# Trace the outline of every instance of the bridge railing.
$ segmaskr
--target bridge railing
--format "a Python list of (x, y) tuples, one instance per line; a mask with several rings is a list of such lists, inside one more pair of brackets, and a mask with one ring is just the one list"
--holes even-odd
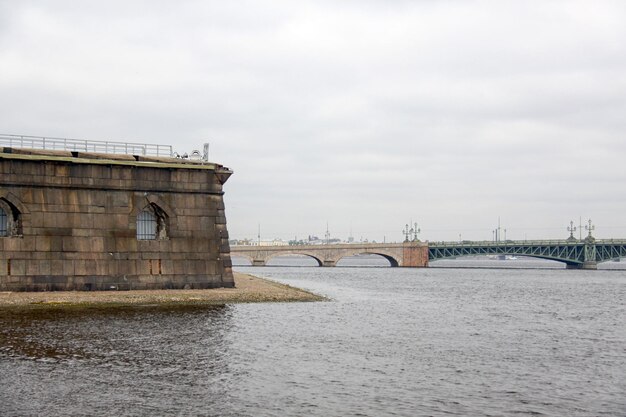
[(164, 156), (169, 157), (173, 156), (172, 146), (168, 145), (136, 143), (128, 142), (101, 141), (93, 140), (63, 138), (0, 134), (0, 146), (48, 150), (56, 150), (77, 151), (98, 153), (113, 154), (145, 155), (150, 156)]
[[(586, 243), (585, 241), (575, 240), (577, 241), (561, 240), (528, 240), (518, 241), (508, 240), (506, 241), (468, 241), (456, 242), (442, 241), (438, 242), (432, 241), (428, 242), (429, 247), (464, 247), (487, 246), (501, 247), (502, 246), (530, 246), (553, 245), (570, 245), (574, 246)], [(626, 240), (622, 239), (603, 239), (594, 241), (594, 245), (609, 244), (626, 244)]]
[[(460, 242), (448, 241), (429, 241), (421, 242), (431, 247), (465, 247), (488, 246), (492, 247), (513, 246), (547, 246), (545, 245), (575, 246), (587, 243), (581, 240), (571, 241), (562, 239), (560, 240), (552, 239), (554, 240), (531, 240), (481, 241), (464, 241)], [(310, 249), (322, 249), (330, 247), (337, 248), (370, 247), (372, 248), (379, 247), (403, 246), (405, 243), (391, 242), (386, 243), (369, 243), (349, 244), (345, 243), (325, 245), (326, 244), (314, 245), (291, 245), (269, 246), (247, 245), (231, 245), (231, 249), (256, 250), (293, 250), (305, 248)], [(626, 244), (626, 239), (599, 239), (594, 241), (594, 245), (621, 244)]]
[(516, 241), (508, 240), (506, 241), (468, 241), (458, 242), (442, 241), (438, 242), (432, 241), (429, 242), (429, 246), (447, 246), (451, 247), (470, 246), (485, 246), (528, 245), (535, 245), (558, 244), (577, 244), (582, 243), (577, 241), (575, 242), (569, 242), (565, 240), (532, 240)]

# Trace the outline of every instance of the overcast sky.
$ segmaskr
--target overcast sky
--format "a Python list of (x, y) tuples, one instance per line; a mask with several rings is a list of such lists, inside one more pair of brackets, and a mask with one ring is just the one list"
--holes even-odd
[(0, 133), (170, 144), (182, 154), (210, 142), (210, 159), (236, 171), (224, 188), (230, 237), (255, 237), (260, 223), (262, 239), (324, 236), (327, 222), (332, 236), (394, 241), (402, 239), (401, 229), (412, 220), (422, 228), (421, 240), (490, 239), (499, 217), (509, 239), (566, 238), (569, 221), (592, 218), (598, 238), (626, 237), (626, 1), (434, 1), (116, 1), (0, 1)]

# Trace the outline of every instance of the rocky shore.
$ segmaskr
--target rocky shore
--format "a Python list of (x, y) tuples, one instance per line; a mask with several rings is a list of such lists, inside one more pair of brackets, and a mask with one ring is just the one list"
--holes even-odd
[(135, 291), (41, 292), (0, 292), (0, 309), (13, 308), (27, 308), (31, 309), (46, 308), (127, 306), (166, 305), (211, 305), (237, 303), (324, 301), (324, 297), (293, 287), (250, 275), (234, 272), (235, 288), (224, 288), (201, 290), (139, 290)]

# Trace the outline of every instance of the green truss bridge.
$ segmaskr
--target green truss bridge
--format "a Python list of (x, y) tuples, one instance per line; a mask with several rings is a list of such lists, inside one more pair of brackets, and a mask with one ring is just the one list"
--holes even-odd
[(526, 256), (564, 262), (568, 269), (596, 269), (598, 263), (626, 257), (626, 240), (596, 240), (591, 237), (581, 241), (572, 239), (564, 240), (516, 241), (467, 241), (454, 243), (450, 242), (428, 242), (429, 261), (467, 256), (488, 255), (505, 255)]

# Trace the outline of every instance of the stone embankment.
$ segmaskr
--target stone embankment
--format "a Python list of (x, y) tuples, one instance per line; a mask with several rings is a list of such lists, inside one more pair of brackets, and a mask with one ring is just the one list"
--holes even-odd
[(0, 309), (13, 308), (54, 308), (77, 307), (100, 307), (162, 305), (209, 305), (238, 303), (322, 301), (326, 298), (307, 291), (246, 274), (234, 273), (236, 288), (220, 288), (201, 290), (144, 290), (122, 291), (70, 291), (48, 292), (0, 292)]

